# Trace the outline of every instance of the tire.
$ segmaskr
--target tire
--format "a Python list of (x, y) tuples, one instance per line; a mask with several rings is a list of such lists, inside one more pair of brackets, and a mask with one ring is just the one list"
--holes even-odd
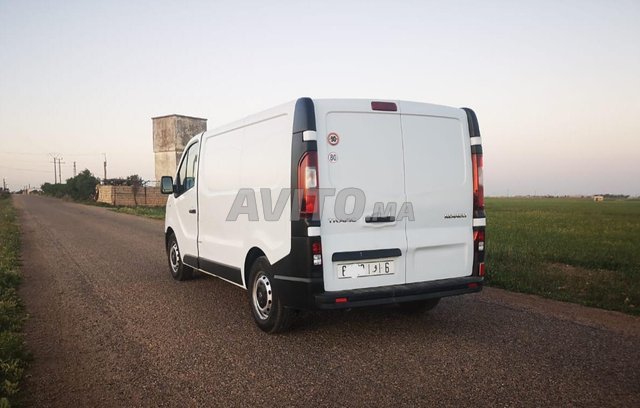
[(440, 298), (431, 299), (400, 303), (399, 302), (398, 307), (400, 312), (407, 315), (415, 315), (422, 314), (433, 309), (439, 304)]
[(278, 292), (273, 286), (273, 274), (271, 270), (271, 266), (265, 256), (257, 258), (251, 267), (250, 271), (248, 289), (248, 294), (251, 312), (255, 322), (260, 329), (271, 334), (285, 331), (289, 328), (293, 311), (282, 305)]
[(181, 259), (180, 252), (177, 240), (174, 234), (171, 234), (167, 242), (167, 248), (166, 248), (169, 267), (172, 276), (175, 280), (180, 281), (190, 280), (193, 276), (193, 268), (188, 266), (184, 265)]

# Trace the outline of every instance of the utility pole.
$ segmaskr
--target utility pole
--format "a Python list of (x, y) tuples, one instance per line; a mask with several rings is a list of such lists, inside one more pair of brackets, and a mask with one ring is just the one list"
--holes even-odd
[(61, 162), (62, 158), (58, 158), (58, 175), (60, 184), (62, 184), (61, 168), (61, 164), (63, 164), (63, 162)]
[(107, 162), (106, 153), (103, 153), (104, 159), (103, 166), (104, 164), (104, 176), (103, 183), (106, 182), (107, 178)]
[(57, 159), (54, 155), (53, 157), (54, 171), (54, 184), (57, 184), (57, 166), (56, 168), (57, 163)]
[(76, 176), (76, 161), (74, 161), (73, 164), (73, 175), (75, 179)]
[(3, 178), (3, 191), (6, 191), (6, 180), (7, 179)]

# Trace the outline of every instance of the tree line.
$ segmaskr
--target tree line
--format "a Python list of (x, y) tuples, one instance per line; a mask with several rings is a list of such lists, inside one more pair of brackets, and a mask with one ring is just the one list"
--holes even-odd
[[(44, 183), (41, 187), (43, 194), (59, 198), (68, 197), (77, 201), (83, 201), (94, 200), (96, 195), (96, 186), (102, 181), (97, 177), (95, 177), (87, 168), (74, 177), (67, 179), (65, 183), (58, 184)], [(105, 180), (106, 184), (119, 185), (126, 185), (133, 186), (134, 188), (142, 186), (144, 183), (140, 176), (136, 174), (120, 179), (113, 179)]]

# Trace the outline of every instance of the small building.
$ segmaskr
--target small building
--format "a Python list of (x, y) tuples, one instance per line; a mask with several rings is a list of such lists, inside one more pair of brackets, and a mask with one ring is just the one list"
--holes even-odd
[(207, 119), (181, 115), (173, 114), (171, 115), (161, 116), (152, 118), (153, 128), (153, 147), (155, 158), (155, 175), (156, 181), (160, 180), (162, 176), (168, 175), (173, 176), (177, 168), (177, 165), (187, 142), (194, 136), (207, 130)]
[(594, 195), (593, 198), (594, 202), (600, 202), (604, 201), (604, 196), (602, 195)]

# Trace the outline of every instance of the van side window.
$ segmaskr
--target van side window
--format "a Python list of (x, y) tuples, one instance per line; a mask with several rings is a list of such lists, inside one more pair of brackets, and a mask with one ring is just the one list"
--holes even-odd
[(195, 186), (198, 162), (197, 158), (198, 154), (198, 143), (191, 145), (185, 155), (177, 174), (176, 184), (178, 188), (178, 195), (181, 195), (190, 189)]
[(189, 149), (187, 159), (186, 175), (184, 179), (183, 186), (183, 193), (194, 187), (197, 175), (198, 163), (198, 143), (192, 145)]
[(185, 161), (184, 159), (177, 173), (177, 174), (175, 182), (176, 187), (176, 197), (184, 192), (183, 187), (183, 180), (185, 180), (186, 176), (187, 163), (187, 159), (185, 156)]

